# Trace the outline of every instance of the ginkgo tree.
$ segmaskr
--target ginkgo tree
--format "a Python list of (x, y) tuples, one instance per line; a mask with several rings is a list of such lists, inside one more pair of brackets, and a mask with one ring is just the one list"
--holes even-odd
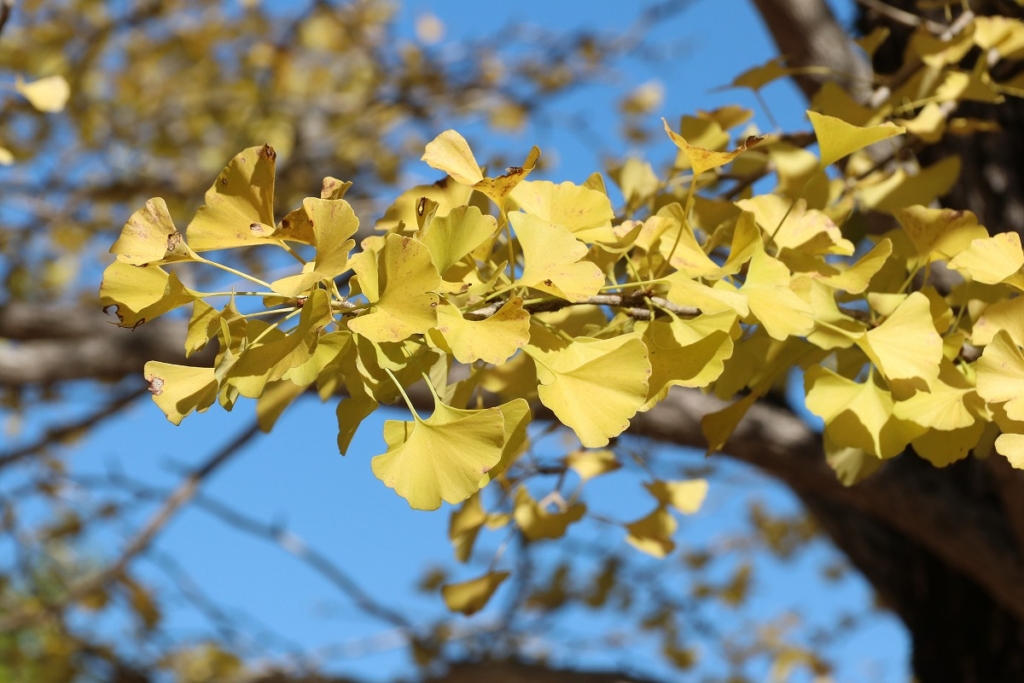
[[(971, 213), (926, 206), (943, 192), (944, 182), (924, 183), (884, 160), (946, 120), (924, 106), (916, 116), (901, 115), (903, 92), (896, 92), (865, 119), (839, 92), (808, 115), (819, 155), (794, 145), (787, 136), (745, 130), (731, 149), (729, 132), (749, 122), (751, 112), (730, 106), (663, 126), (679, 154), (665, 177), (650, 185), (627, 214), (617, 214), (600, 173), (580, 184), (527, 179), (540, 154), (534, 146), (521, 166), (489, 178), (462, 135), (447, 130), (427, 145), (422, 161), (444, 174), (433, 186), (409, 188), (355, 250), (359, 220), (343, 196), (349, 185), (328, 177), (320, 194), (280, 219), (272, 214), (276, 153), (268, 146), (246, 149), (227, 164), (182, 235), (158, 198), (133, 215), (111, 250), (117, 257), (104, 274), (100, 297), (130, 329), (180, 307), (192, 307), (185, 347), (191, 353), (216, 340), (218, 352), (211, 368), (149, 362), (144, 371), (155, 403), (174, 424), (217, 403), (230, 411), (240, 397), (255, 399), (262, 428), (269, 429), (288, 404), (309, 389), (338, 402), (339, 446), (343, 454), (360, 422), (380, 405), (403, 401), (414, 419), (384, 423), (385, 452), (372, 459), (373, 474), (418, 510), (460, 504), (459, 536), (513, 524), (529, 539), (556, 538), (587, 513), (583, 504), (557, 498), (553, 510), (536, 502), (510, 468), (525, 448), (534, 410), (542, 410), (574, 433), (583, 449), (601, 449), (627, 430), (635, 416), (656, 406), (674, 385), (702, 389), (732, 403), (702, 419), (710, 453), (723, 447), (751, 405), (797, 369), (803, 370), (808, 409), (824, 420), (824, 452), (842, 481), (852, 486), (908, 447), (939, 468), (969, 456), (1024, 462), (1024, 414), (1019, 397), (1024, 367), (1018, 305), (1024, 286), (1024, 253), (1016, 233), (990, 236)], [(664, 556), (676, 524), (669, 509), (692, 513), (705, 495), (703, 481), (654, 482), (648, 489), (657, 507), (649, 516), (624, 524), (629, 542), (655, 556)], [(269, 282), (199, 255), (203, 251), (278, 248), (298, 261), (297, 273)], [(468, 613), (480, 609), (509, 573), (494, 571), (442, 590), (450, 608)], [(179, 268), (219, 267), (251, 282), (255, 291), (201, 292), (183, 286)], [(926, 104), (969, 98), (969, 81), (946, 61)], [(872, 209), (892, 214), (895, 228), (854, 241), (847, 227), (859, 213)], [(715, 194), (730, 171), (778, 181), (775, 189), (747, 186), (737, 198)], [(617, 180), (625, 196), (650, 167), (635, 166)], [(503, 491), (491, 511), (479, 505), (492, 485)], [(956, 279), (941, 290), (930, 275), (941, 268)], [(407, 392), (421, 383), (430, 397), (417, 405)]]

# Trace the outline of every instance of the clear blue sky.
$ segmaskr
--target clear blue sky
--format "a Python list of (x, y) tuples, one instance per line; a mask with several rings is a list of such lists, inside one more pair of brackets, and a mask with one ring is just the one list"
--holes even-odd
[[(417, 619), (439, 614), (443, 608), (437, 596), (425, 596), (412, 590), (424, 567), (436, 564), (453, 570), (455, 578), (468, 578), (479, 570), (455, 567), (447, 541), (448, 514), (415, 512), (370, 474), (369, 457), (385, 450), (380, 434), (383, 419), (399, 417), (382, 411), (364, 423), (347, 458), (336, 453), (334, 405), (305, 400), (287, 412), (273, 431), (237, 457), (203, 488), (209, 495), (262, 520), (280, 522), (331, 557), (372, 595)], [(333, 670), (378, 681), (411, 670), (404, 650), (389, 647), (388, 627), (358, 614), (330, 585), (277, 548), (234, 531), (200, 511), (191, 508), (173, 521), (157, 542), (158, 551), (180, 563), (203, 590), (234, 613), (248, 615), (303, 649), (347, 645), (350, 649), (328, 659)], [(677, 121), (679, 115), (735, 102), (758, 109), (747, 92), (708, 92), (775, 54), (757, 16), (746, 0), (697, 0), (689, 10), (653, 30), (654, 42), (680, 41), (687, 54), (663, 64), (626, 61), (616, 85), (594, 87), (560, 101), (554, 109), (567, 115), (583, 113), (594, 131), (612, 131), (617, 119), (608, 113), (623, 90), (653, 79), (665, 86), (665, 102), (655, 116)], [(146, 401), (124, 417), (97, 430), (77, 448), (72, 460), (76, 471), (99, 473), (112, 462), (135, 478), (171, 487), (177, 478), (169, 465), (195, 463), (248, 424), (253, 408), (243, 402), (231, 415), (215, 409), (172, 427), (155, 406)], [(416, 15), (430, 11), (443, 21), (449, 40), (485, 35), (512, 20), (560, 30), (584, 27), (613, 32), (628, 24), (645, 3), (570, 0), (493, 3), (445, 0), (406, 3), (399, 25), (410, 36)], [(751, 604), (740, 614), (721, 609), (710, 613), (728, 629), (738, 629), (748, 620), (775, 619), (790, 610), (801, 610), (812, 622), (826, 624), (844, 609), (859, 610), (871, 599), (869, 589), (855, 580), (833, 586), (823, 583), (814, 572), (829, 552), (820, 545), (799, 562), (783, 565), (769, 562), (758, 580)], [(748, 498), (754, 494), (775, 510), (793, 510), (795, 503), (786, 491), (759, 476), (726, 464), (714, 478), (708, 503), (700, 515), (683, 520), (677, 540), (681, 547), (696, 546), (741, 530)], [(880, 617), (837, 651), (844, 668), (838, 680), (887, 683), (907, 680), (905, 636), (890, 617)], [(559, 125), (501, 138), (488, 136), (478, 152), (506, 152), (514, 159), (535, 143), (559, 161), (549, 176), (579, 182), (601, 165), (595, 151)], [(639, 475), (633, 469), (594, 484), (587, 498), (596, 508), (622, 519), (642, 515), (650, 503), (640, 494)], [(791, 85), (777, 83), (764, 93), (783, 127), (802, 126), (802, 105)], [(209, 629), (196, 610), (181, 608), (169, 613), (174, 633), (183, 638)], [(622, 664), (623, 654), (586, 653), (557, 660), (557, 664), (591, 666)], [(625, 654), (628, 664), (644, 661), (646, 673), (671, 676), (658, 661), (649, 662), (649, 643)], [(583, 634), (610, 624), (580, 614), (564, 626)], [(407, 168), (409, 184), (437, 174), (416, 161)], [(578, 537), (622, 544), (621, 534), (587, 530)], [(142, 561), (147, 579), (165, 584), (162, 571)], [(701, 455), (668, 454), (692, 467), (702, 465)], [(96, 554), (110, 553), (112, 538), (96, 538)], [(346, 655), (379, 646), (383, 652), (356, 657)], [(470, 123), (460, 127), (472, 134), (483, 129)], [(666, 143), (660, 151), (664, 158), (675, 151)], [(837, 7), (849, 14), (849, 4), (839, 1)]]

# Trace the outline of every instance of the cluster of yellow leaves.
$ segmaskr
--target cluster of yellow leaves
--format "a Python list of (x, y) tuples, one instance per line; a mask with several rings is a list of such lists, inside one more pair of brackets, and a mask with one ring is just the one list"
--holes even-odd
[[(385, 423), (386, 452), (372, 459), (373, 473), (417, 509), (463, 504), (452, 516), (451, 537), (460, 561), (469, 558), (479, 530), (513, 525), (529, 543), (560, 537), (588, 512), (583, 502), (556, 492), (539, 501), (508, 472), (527, 447), (532, 402), (573, 432), (584, 449), (602, 449), (627, 430), (635, 415), (658, 406), (674, 385), (701, 389), (733, 403), (702, 420), (710, 451), (723, 449), (750, 406), (802, 368), (809, 410), (823, 419), (825, 455), (843, 482), (851, 485), (909, 447), (937, 466), (994, 450), (1024, 468), (1024, 254), (1017, 234), (990, 236), (971, 213), (926, 207), (944, 192), (958, 162), (909, 175), (902, 169), (878, 170), (869, 149), (903, 134), (933, 138), (931, 100), (897, 126), (892, 103), (867, 116), (833, 89), (824, 88), (809, 116), (819, 148), (818, 156), (780, 137), (727, 132), (748, 121), (750, 114), (733, 106), (682, 119), (678, 132), (664, 125), (679, 154), (665, 182), (646, 163), (626, 163), (614, 174), (628, 207), (618, 216), (599, 173), (580, 183), (528, 180), (541, 152), (533, 147), (522, 165), (489, 177), (462, 136), (447, 130), (427, 145), (423, 161), (446, 175), (440, 182), (406, 191), (354, 248), (360, 222), (344, 197), (348, 184), (328, 177), (321, 193), (277, 221), (274, 212), (275, 152), (268, 146), (246, 150), (225, 167), (182, 236), (161, 200), (153, 199), (131, 217), (111, 250), (117, 257), (105, 273), (100, 295), (127, 328), (191, 304), (185, 349), (188, 356), (217, 341), (211, 367), (149, 363), (145, 372), (155, 401), (173, 423), (216, 402), (230, 410), (239, 396), (257, 399), (257, 412), (266, 430), (301, 393), (315, 389), (323, 401), (340, 393), (338, 446), (344, 454), (359, 423), (380, 405), (404, 400), (414, 419)], [(704, 481), (650, 483), (655, 509), (637, 521), (621, 523), (629, 543), (657, 557), (672, 552), (677, 512), (693, 513), (706, 495)], [(271, 247), (301, 263), (296, 271), (269, 283), (199, 254), (242, 247)], [(442, 591), (450, 609), (470, 613), (481, 608), (508, 575), (494, 571)], [(218, 267), (258, 287), (255, 291), (197, 292), (174, 269), (190, 264)], [(562, 469), (577, 472), (580, 485), (619, 466), (611, 450), (583, 450), (566, 457)], [(775, 191), (755, 195), (749, 182), (734, 196), (709, 193), (728, 177), (753, 178), (775, 176)], [(947, 50), (921, 40), (917, 44), (923, 64), (942, 63), (946, 90), (959, 88)], [(845, 226), (870, 210), (891, 215), (892, 229), (861, 238)], [(787, 70), (777, 65), (739, 78), (736, 85), (756, 88)], [(480, 492), (497, 480), (506, 507), (487, 513)], [(940, 292), (929, 277), (940, 268), (957, 281)], [(977, 75), (966, 76), (953, 99), (970, 98)], [(1011, 40), (991, 26), (983, 39), (994, 48)]]

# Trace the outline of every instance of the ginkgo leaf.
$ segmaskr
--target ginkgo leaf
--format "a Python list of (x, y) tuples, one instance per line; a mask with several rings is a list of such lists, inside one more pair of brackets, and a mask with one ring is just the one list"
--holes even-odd
[(977, 346), (989, 345), (1000, 330), (1004, 330), (1017, 345), (1024, 345), (1024, 298), (1019, 296), (1011, 299), (998, 301), (987, 307), (982, 314), (974, 324), (971, 331), (971, 342)]
[(726, 331), (713, 331), (707, 336), (696, 341), (685, 339), (686, 327), (677, 320), (671, 323), (652, 321), (644, 331), (644, 340), (648, 349), (652, 372), (649, 382), (648, 399), (641, 410), (649, 410), (666, 397), (670, 386), (706, 387), (721, 375), (724, 368), (724, 361), (732, 355), (733, 343), (731, 336)]
[(659, 505), (655, 510), (648, 515), (636, 521), (626, 525), (628, 535), (626, 539), (629, 544), (644, 552), (657, 558), (663, 558), (674, 550), (675, 544), (672, 538), (678, 527), (678, 523), (669, 511), (663, 505)]
[(542, 403), (553, 411), (561, 422), (572, 429), (586, 448), (605, 447), (611, 437), (617, 436), (629, 426), (629, 421), (646, 401), (651, 370), (647, 348), (637, 334), (630, 334), (604, 340), (579, 338), (562, 350), (546, 353), (527, 347), (536, 364), (540, 384), (538, 394)]
[(722, 451), (743, 418), (759, 397), (756, 393), (751, 393), (717, 411), (704, 415), (701, 419), (701, 430), (708, 444), (707, 455)]
[(434, 213), (434, 219), (444, 217), (454, 209), (468, 203), (473, 192), (472, 188), (461, 184), (446, 176), (433, 184), (416, 186), (402, 193), (375, 224), (377, 230), (406, 233), (410, 234), (418, 229), (419, 221), (423, 219), (425, 210), (431, 201), (437, 204)]
[[(273, 237), (288, 241), (294, 241), (311, 245), (316, 243), (312, 220), (307, 211), (305, 204), (289, 212), (279, 223)], [(343, 181), (329, 176), (324, 178), (319, 199), (328, 200), (341, 200), (354, 183), (350, 181)]]
[(793, 70), (784, 66), (782, 58), (776, 57), (761, 65), (746, 70), (732, 81), (731, 86), (738, 88), (743, 87), (748, 88), (756, 92), (770, 83), (791, 74)]
[(791, 276), (787, 267), (780, 261), (768, 255), (762, 249), (756, 252), (750, 262), (747, 278), (740, 292), (746, 296), (751, 313), (763, 326), (766, 331), (772, 338), (780, 340), (809, 333), (814, 328), (814, 309), (791, 289)]
[(121, 327), (134, 328), (176, 308), (194, 302), (199, 295), (183, 286), (175, 273), (169, 273), (156, 266), (140, 267), (130, 265), (121, 261), (114, 261), (104, 271), (100, 289), (100, 300), (104, 309), (114, 307)]
[(582, 503), (576, 503), (556, 512), (549, 511), (535, 500), (524, 487), (520, 486), (516, 491), (514, 505), (513, 518), (527, 540), (534, 541), (549, 539), (557, 539), (564, 536), (569, 525), (579, 521), (586, 512), (586, 505)]
[(503, 581), (509, 576), (509, 572), (491, 572), (479, 578), (459, 583), (443, 585), (441, 589), (442, 595), (448, 609), (453, 612), (458, 612), (468, 616), (477, 612), (483, 608)]
[(893, 414), (899, 418), (927, 428), (942, 431), (960, 430), (976, 423), (975, 412), (981, 409), (981, 402), (972, 382), (968, 381), (953, 365), (950, 361), (943, 359), (941, 364), (938, 378), (932, 382), (929, 392), (918, 392), (908, 399), (895, 404)]
[(64, 76), (56, 75), (42, 78), (31, 82), (25, 82), (20, 76), (16, 76), (15, 87), (16, 91), (26, 98), (35, 109), (44, 112), (55, 113), (63, 110), (70, 95), (70, 87)]
[(144, 368), (144, 377), (149, 383), (149, 389), (154, 401), (170, 422), (177, 425), (193, 410), (204, 411), (211, 406), (217, 397), (218, 385), (213, 368), (183, 366), (153, 361), (149, 361)]
[(270, 432), (276, 422), (286, 409), (290, 405), (305, 392), (305, 387), (299, 386), (288, 380), (280, 380), (268, 383), (257, 402), (256, 409), (258, 424), (262, 432)]
[(434, 265), (442, 276), (454, 265), (495, 234), (497, 230), (497, 222), (493, 216), (482, 214), (479, 208), (468, 206), (461, 206), (453, 209), (444, 217), (439, 218), (435, 217), (424, 230), (417, 234), (417, 239), (426, 244), (430, 252)]
[(659, 210), (657, 216), (668, 220), (667, 224), (662, 228), (659, 251), (677, 270), (693, 278), (710, 276), (716, 278), (721, 276), (721, 267), (707, 255), (695, 236), (682, 206), (676, 201)]
[(874, 455), (861, 449), (848, 446), (839, 446), (833, 443), (827, 434), (823, 434), (823, 442), (827, 463), (832, 468), (841, 484), (847, 487), (852, 486), (862, 481), (879, 469), (884, 461)]
[(425, 152), (421, 159), (434, 168), (445, 172), (462, 185), (473, 186), (484, 178), (479, 166), (465, 138), (455, 130), (447, 130), (438, 135), (435, 139), (426, 145)]
[(14, 163), (15, 158), (12, 152), (8, 149), (0, 145), (0, 166), (8, 166)]
[(587, 246), (578, 240), (563, 226), (546, 221), (534, 215), (517, 212), (509, 216), (524, 255), (524, 264), (522, 272), (516, 281), (517, 285), (532, 287), (570, 301), (580, 301), (596, 295), (604, 284), (605, 278), (597, 264), (582, 260), (588, 252)]
[(528, 438), (527, 429), (531, 421), (532, 417), (528, 402), (522, 398), (517, 398), (496, 407), (503, 414), (504, 443), (500, 460), (485, 474), (479, 479), (481, 488), (500, 475), (524, 452), (528, 444)]
[(313, 235), (313, 243), (316, 249), (315, 260), (306, 264), (302, 274), (281, 279), (272, 283), (272, 289), (286, 296), (294, 297), (308, 290), (318, 282), (333, 279), (349, 269), (349, 253), (356, 244), (351, 237), (358, 231), (359, 221), (348, 202), (340, 199), (334, 200), (307, 198), (303, 200), (303, 210), (309, 221)]
[(936, 331), (932, 319), (930, 303), (927, 297), (919, 292), (913, 292), (898, 307), (882, 324), (866, 333), (857, 343), (888, 380), (905, 380), (920, 390), (926, 390), (939, 375), (939, 364), (943, 356), (942, 339)]
[(869, 252), (860, 258), (857, 262), (842, 270), (837, 274), (821, 278), (821, 281), (831, 287), (854, 294), (861, 294), (866, 290), (872, 278), (882, 269), (892, 252), (892, 243), (887, 237), (878, 242)]
[(1021, 246), (1020, 236), (1015, 232), (1008, 232), (989, 237), (973, 240), (966, 250), (957, 254), (949, 263), (949, 267), (967, 274), (974, 280), (986, 284), (997, 284), (1019, 271), (1024, 264), (1024, 253)]
[(901, 453), (913, 439), (924, 433), (926, 429), (900, 419), (893, 414), (894, 403), (891, 393), (870, 380), (862, 383), (855, 382), (820, 366), (813, 366), (806, 371), (804, 381), (807, 394), (806, 403), (808, 410), (825, 421), (825, 432), (835, 445), (859, 449), (880, 458), (889, 458)]
[(466, 562), (470, 557), (474, 543), (479, 531), (487, 521), (488, 516), (481, 503), (481, 497), (479, 492), (469, 498), (455, 511), (450, 515), (448, 534), (450, 540), (454, 547), (455, 558), (460, 562)]
[(871, 179), (866, 179), (859, 182), (854, 191), (857, 201), (866, 208), (893, 213), (911, 205), (926, 205), (948, 193), (960, 176), (962, 164), (960, 156), (952, 155), (944, 158), (912, 175), (902, 168), (876, 175)]
[(751, 312), (746, 294), (734, 291), (726, 287), (710, 287), (692, 279), (684, 273), (676, 272), (664, 279), (671, 285), (666, 298), (671, 302), (677, 305), (695, 307), (703, 313), (710, 315), (715, 315), (730, 311), (745, 317)]
[(492, 199), (498, 207), (503, 207), (506, 198), (513, 190), (533, 169), (540, 155), (540, 150), (536, 147), (532, 148), (522, 166), (508, 169), (507, 173), (496, 178), (485, 178), (465, 138), (453, 130), (447, 130), (439, 135), (427, 145), (422, 160), (432, 167), (445, 172), (460, 184), (472, 187)]
[(281, 379), (288, 371), (309, 359), (318, 339), (319, 332), (331, 319), (330, 298), (325, 290), (316, 288), (302, 306), (299, 322), (294, 330), (275, 339), (268, 336), (262, 344), (251, 345), (242, 350), (232, 367), (222, 378), (222, 382), (237, 388), (241, 396), (252, 398), (260, 397), (267, 382)]
[(363, 420), (375, 411), (379, 405), (372, 395), (363, 394), (361, 395), (351, 396), (340, 401), (336, 409), (336, 416), (339, 430), (337, 440), (339, 451), (342, 455), (346, 454), (359, 426)]
[(930, 430), (923, 435), (915, 439), (911, 444), (918, 455), (936, 467), (945, 467), (966, 458), (977, 443), (985, 427), (985, 422), (978, 421), (971, 425), (952, 430)]
[(1024, 434), (1002, 434), (995, 440), (995, 447), (998, 453), (1006, 457), (1012, 466), (1017, 469), (1024, 469)]
[(744, 152), (760, 143), (764, 138), (757, 136), (748, 136), (741, 145), (731, 152), (718, 152), (691, 145), (683, 137), (672, 130), (667, 121), (663, 117), (663, 125), (666, 132), (678, 148), (685, 154), (691, 165), (695, 177), (708, 170), (723, 166), (731, 162)]
[(979, 396), (989, 403), (1003, 403), (1003, 407), (1010, 420), (1024, 421), (1024, 354), (1007, 332), (1000, 329), (986, 347), (976, 366), (977, 376), (977, 389)]
[(481, 410), (460, 410), (438, 403), (432, 416), (425, 420), (417, 419), (412, 422), (387, 421), (383, 435), (389, 448), (386, 453), (373, 457), (371, 464), (374, 475), (408, 501), (413, 509), (431, 510), (439, 508), (442, 501), (454, 504), (460, 503), (479, 489), (480, 478), (500, 461), (505, 440), (503, 413), (497, 408)]
[(644, 484), (645, 488), (662, 504), (671, 506), (685, 514), (694, 514), (699, 511), (706, 497), (708, 489), (708, 482), (703, 479), (695, 479), (691, 480), (669, 481), (660, 480)]
[[(348, 321), (349, 329), (375, 342), (399, 342), (414, 334), (422, 334), (436, 325), (437, 290), (440, 283), (440, 277), (431, 260), (430, 252), (426, 245), (407, 237), (392, 234), (387, 236), (384, 249), (374, 257), (359, 260), (353, 259), (353, 267), (364, 290), (371, 299), (371, 311)], [(375, 297), (367, 291), (368, 283), (373, 285)]]
[(933, 209), (921, 206), (910, 206), (897, 210), (894, 214), (913, 244), (919, 255), (929, 260), (950, 259), (967, 250), (974, 240), (988, 238), (988, 233), (983, 226), (978, 225), (976, 215), (969, 211), (958, 211), (950, 209)]
[(757, 225), (771, 238), (780, 250), (787, 249), (815, 255), (833, 254), (852, 255), (855, 248), (852, 242), (845, 239), (836, 224), (823, 212), (807, 208), (806, 200), (800, 199), (794, 201), (778, 195), (772, 194), (737, 201), (737, 206), (753, 214)]
[(222, 171), (205, 196), (205, 202), (186, 229), (187, 242), (194, 251), (198, 252), (266, 243), (275, 231), (273, 205), (276, 159), (276, 152), (268, 145), (247, 149), (234, 157)]
[(550, 181), (526, 181), (518, 185), (509, 196), (523, 212), (533, 215), (545, 221), (559, 225), (574, 233), (581, 231), (610, 225), (615, 215), (608, 196), (603, 192), (583, 186), (579, 186), (567, 181), (557, 184)]
[(165, 202), (162, 198), (153, 198), (146, 202), (145, 207), (133, 213), (124, 226), (120, 235), (110, 249), (110, 253), (116, 255), (118, 260), (135, 266), (167, 262), (193, 260), (198, 257), (185, 243), (183, 237), (177, 230), (170, 215)]
[(888, 122), (876, 126), (862, 127), (850, 124), (840, 119), (808, 110), (807, 113), (818, 141), (821, 158), (821, 166), (825, 167), (863, 148), (891, 137), (905, 133), (905, 128)]
[(600, 450), (581, 450), (568, 454), (565, 458), (565, 465), (577, 473), (583, 483), (600, 476), (620, 469), (622, 465), (613, 451), (604, 449)]
[(491, 316), (480, 321), (466, 320), (458, 308), (450, 304), (440, 305), (437, 310), (437, 327), (449, 345), (457, 361), (467, 364), (481, 360), (493, 365), (500, 365), (529, 342), (530, 334), (530, 314), (523, 309), (523, 300), (519, 297), (513, 297)]

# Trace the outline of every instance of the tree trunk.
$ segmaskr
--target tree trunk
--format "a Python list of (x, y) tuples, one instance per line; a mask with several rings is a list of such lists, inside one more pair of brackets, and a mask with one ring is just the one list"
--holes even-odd
[[(920, 536), (873, 516), (836, 497), (791, 485), (833, 540), (875, 588), (881, 600), (897, 614), (908, 629), (913, 644), (912, 668), (919, 683), (1024, 681), (1024, 614), (994, 592), (991, 584), (968, 572), (922, 541)], [(1024, 231), (1024, 154), (1024, 99), (996, 105), (963, 103), (954, 115), (998, 121), (1002, 132), (948, 137), (920, 153), (924, 166), (951, 155), (958, 155), (964, 164), (960, 180), (942, 203), (951, 208), (972, 210), (991, 232)], [(961, 517), (946, 529), (966, 535), (987, 535), (991, 552), (1018, 565), (1024, 546), (1021, 473), (1011, 469), (995, 454), (990, 463), (971, 458), (937, 471), (908, 451), (886, 466), (893, 479), (887, 504), (902, 508), (917, 488), (939, 485), (959, 492)], [(824, 0), (754, 0), (782, 54), (789, 55), (792, 66), (826, 65), (841, 73), (861, 73), (864, 67), (850, 61), (852, 53), (815, 38), (837, 33), (837, 25)], [(859, 4), (857, 31), (865, 35), (881, 25), (890, 29), (892, 35), (874, 55), (874, 71), (894, 74), (901, 66), (913, 28)], [(975, 13), (1024, 16), (1020, 4), (995, 0), (968, 2)], [(885, 0), (884, 5), (917, 14), (916, 0)], [(1006, 534), (993, 535), (979, 527), (971, 518), (991, 524), (993, 515)], [(819, 86), (809, 77), (797, 81), (809, 99)], [(1012, 67), (999, 66), (994, 75), (998, 81), (1013, 76)], [(942, 8), (933, 11), (927, 18), (946, 24)], [(969, 52), (962, 66), (969, 70), (980, 51)], [(853, 489), (869, 489), (877, 485), (870, 478)], [(927, 516), (928, 512), (918, 507), (912, 514)]]

